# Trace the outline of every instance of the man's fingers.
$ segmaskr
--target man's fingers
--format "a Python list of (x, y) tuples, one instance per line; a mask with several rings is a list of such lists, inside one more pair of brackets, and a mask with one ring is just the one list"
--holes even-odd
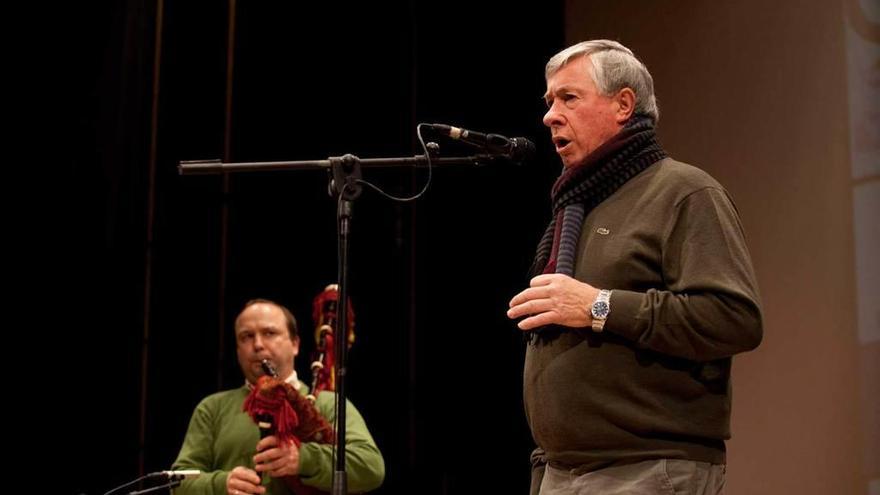
[(548, 297), (550, 293), (550, 288), (545, 286), (540, 287), (533, 287), (524, 290), (512, 298), (508, 306), (512, 307), (521, 304), (529, 300), (536, 299), (543, 299)]
[(260, 484), (260, 477), (253, 470), (243, 467), (237, 467), (229, 474), (233, 479), (254, 484)]
[(547, 311), (522, 320), (518, 323), (518, 327), (522, 330), (531, 330), (549, 324), (557, 323), (558, 314), (552, 311)]
[(277, 439), (273, 434), (262, 439), (257, 443), (256, 448), (257, 452), (260, 452), (272, 447), (276, 446), (278, 443)]
[(271, 475), (273, 471), (283, 467), (285, 460), (280, 457), (261, 463), (259, 466), (261, 472), (267, 472)]
[(532, 299), (513, 307), (508, 310), (507, 315), (510, 318), (517, 318), (523, 316), (544, 312), (553, 308), (553, 301), (550, 299)]
[(530, 280), (530, 287), (536, 287), (545, 286), (551, 284), (554, 280), (563, 276), (559, 274), (542, 274), (534, 277)]
[(262, 472), (268, 470), (266, 466), (267, 466), (280, 457), (280, 449), (274, 447), (262, 451), (255, 455), (253, 459), (257, 471)]

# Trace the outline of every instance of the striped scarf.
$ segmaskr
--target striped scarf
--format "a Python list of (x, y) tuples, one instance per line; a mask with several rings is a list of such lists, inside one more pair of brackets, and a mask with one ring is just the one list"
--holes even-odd
[(554, 215), (539, 243), (534, 261), (530, 270), (531, 277), (543, 273), (560, 273), (573, 277), (577, 245), (581, 232), (584, 218), (598, 205), (609, 197), (630, 179), (654, 163), (668, 156), (657, 140), (653, 122), (645, 116), (633, 116), (620, 132), (595, 150), (581, 164), (565, 169), (554, 185), (551, 194)]

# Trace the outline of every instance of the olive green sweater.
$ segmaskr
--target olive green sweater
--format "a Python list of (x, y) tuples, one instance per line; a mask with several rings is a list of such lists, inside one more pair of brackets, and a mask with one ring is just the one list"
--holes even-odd
[(574, 277), (598, 288), (612, 290), (610, 314), (602, 333), (596, 334), (588, 328), (551, 330), (527, 346), (524, 374), (524, 402), (533, 437), (538, 447), (535, 456), (557, 467), (583, 473), (613, 465), (670, 457), (723, 464), (725, 457), (724, 439), (728, 439), (731, 401), (729, 374), (732, 355), (755, 348), (763, 336), (758, 291), (738, 214), (727, 192), (703, 170), (665, 158), (637, 175), (587, 215), (579, 241)]
[[(193, 414), (180, 452), (171, 469), (197, 469), (203, 472), (198, 478), (184, 481), (180, 487), (174, 490), (175, 495), (226, 495), (226, 475), (236, 466), (254, 467), (253, 458), (259, 438), (259, 429), (250, 417), (241, 409), (249, 390), (246, 386), (209, 395), (198, 404)], [(384, 460), (358, 410), (348, 401), (346, 415), (346, 470), (349, 491), (353, 493), (369, 491), (378, 487), (384, 479)], [(331, 460), (332, 444), (303, 443), (300, 448), (300, 481), (329, 492), (335, 467)], [(334, 410), (335, 394), (321, 391), (314, 406), (333, 425), (335, 420)], [(281, 479), (270, 478), (266, 494), (271, 495), (286, 495), (290, 493)], [(301, 389), (307, 388), (301, 383)]]

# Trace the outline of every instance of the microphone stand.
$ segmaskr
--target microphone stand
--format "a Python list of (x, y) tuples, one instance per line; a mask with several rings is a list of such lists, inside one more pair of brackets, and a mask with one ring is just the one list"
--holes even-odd
[[(335, 469), (332, 480), (332, 495), (347, 495), (347, 475), (345, 469), (346, 403), (345, 393), (347, 320), (346, 316), (347, 301), (348, 257), (353, 203), (361, 194), (361, 169), (367, 167), (423, 167), (428, 165), (428, 157), (421, 155), (405, 157), (361, 159), (350, 154), (339, 157), (331, 157), (327, 160), (225, 163), (219, 160), (181, 161), (178, 168), (180, 175), (198, 175), (243, 172), (327, 169), (330, 173), (329, 193), (337, 202), (338, 242), (338, 263), (339, 291), (335, 334), (336, 364), (336, 422)], [(434, 158), (439, 152), (439, 146), (432, 142), (426, 146), (431, 155), (430, 162), (431, 166), (460, 165), (483, 165), (513, 159), (510, 155), (494, 153), (483, 153), (464, 157)]]
[(153, 492), (165, 489), (169, 489), (169, 490), (178, 486), (181, 484), (181, 480), (172, 480), (165, 484), (152, 487), (147, 489), (129, 492), (129, 495), (142, 495)]
[(352, 155), (345, 155), (340, 158), (330, 158), (332, 178), (329, 189), (330, 194), (337, 199), (338, 243), (338, 294), (335, 341), (336, 372), (336, 448), (334, 449), (335, 461), (331, 494), (336, 495), (347, 495), (347, 474), (345, 470), (346, 406), (345, 385), (347, 342), (347, 291), (349, 267), (348, 262), (348, 254), (350, 243), (350, 224), (353, 213), (353, 201), (359, 197), (362, 191), (362, 186), (356, 182), (361, 178), (360, 160)]
[[(357, 161), (359, 168), (419, 167), (427, 167), (428, 161), (425, 155), (417, 155), (410, 157), (374, 158), (361, 159), (353, 155), (345, 155), (341, 157), (331, 157), (325, 160), (284, 161), (262, 162), (223, 162), (219, 160), (202, 160), (180, 161), (178, 169), (180, 175), (209, 175), (236, 172), (252, 172), (306, 170), (331, 170), (334, 160), (341, 160), (350, 157)], [(511, 157), (506, 154), (484, 153), (467, 156), (455, 157), (434, 158), (435, 150), (439, 147), (434, 143), (428, 143), (428, 148), (432, 151), (431, 166), (466, 165), (474, 165), (478, 166), (511, 161)]]

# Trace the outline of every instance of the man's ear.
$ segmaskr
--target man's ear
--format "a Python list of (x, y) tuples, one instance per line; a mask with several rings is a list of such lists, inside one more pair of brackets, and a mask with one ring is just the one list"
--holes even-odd
[(616, 93), (613, 100), (619, 105), (616, 114), (616, 120), (618, 124), (622, 124), (628, 120), (633, 114), (635, 107), (636, 96), (634, 92), (631, 88), (625, 87)]
[(298, 356), (300, 347), (300, 340), (299, 336), (297, 336), (292, 339), (294, 354), (294, 356)]

